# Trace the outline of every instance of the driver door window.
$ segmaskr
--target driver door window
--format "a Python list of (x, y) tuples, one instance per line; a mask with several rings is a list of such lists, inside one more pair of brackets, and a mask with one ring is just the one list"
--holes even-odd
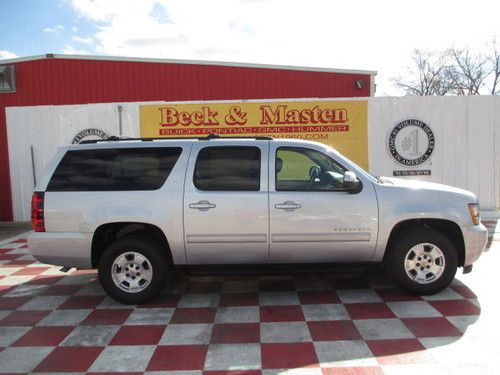
[(276, 191), (341, 191), (345, 190), (343, 186), (345, 169), (328, 156), (318, 151), (304, 148), (288, 147), (279, 147), (276, 153)]

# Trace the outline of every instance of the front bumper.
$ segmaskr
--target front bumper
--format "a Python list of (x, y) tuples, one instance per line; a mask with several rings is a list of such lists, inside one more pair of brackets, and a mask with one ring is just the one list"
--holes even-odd
[(464, 238), (465, 250), (465, 259), (464, 266), (468, 266), (475, 262), (480, 256), (483, 252), (486, 246), (488, 238), (488, 233), (487, 229), (483, 224), (479, 224), (479, 225), (462, 228)]
[(27, 237), (29, 249), (34, 258), (43, 263), (77, 268), (82, 269), (87, 269), (92, 268), (91, 261), (91, 255), (92, 233), (45, 232), (33, 232)]

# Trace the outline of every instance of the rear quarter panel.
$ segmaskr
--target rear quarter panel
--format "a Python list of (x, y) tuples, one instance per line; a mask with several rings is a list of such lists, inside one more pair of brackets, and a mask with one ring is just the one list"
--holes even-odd
[(165, 183), (159, 190), (151, 191), (120, 191), (98, 192), (45, 192), (45, 220), (47, 232), (92, 233), (101, 225), (117, 222), (137, 222), (155, 225), (163, 231), (170, 246), (174, 262), (178, 264), (185, 264), (186, 260), (183, 239), (183, 212), (182, 208), (185, 167), (189, 157), (190, 145), (183, 145), (183, 150)]

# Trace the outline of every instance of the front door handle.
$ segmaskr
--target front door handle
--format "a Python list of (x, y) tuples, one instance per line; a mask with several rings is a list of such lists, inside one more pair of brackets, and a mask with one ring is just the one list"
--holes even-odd
[(189, 204), (189, 208), (193, 209), (197, 209), (201, 211), (206, 211), (212, 208), (216, 208), (216, 204), (210, 203), (209, 201), (203, 200), (196, 203), (193, 203)]
[(297, 209), (299, 209), (303, 206), (300, 204), (296, 203), (293, 201), (285, 201), (284, 203), (280, 203), (275, 205), (275, 208), (278, 209), (283, 209), (289, 211)]

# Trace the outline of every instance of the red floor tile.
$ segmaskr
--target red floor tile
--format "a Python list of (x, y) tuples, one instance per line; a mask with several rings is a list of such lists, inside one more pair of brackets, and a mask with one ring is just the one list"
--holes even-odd
[(49, 269), (51, 267), (24, 267), (24, 268), (14, 273), (13, 275), (19, 276), (22, 275), (38, 275)]
[(25, 310), (27, 311), (17, 311), (11, 314), (2, 320), (0, 322), (0, 326), (34, 326), (52, 311), (31, 311)]
[(293, 305), (289, 306), (266, 306), (260, 307), (260, 322), (276, 322), (299, 321), (304, 321), (305, 319), (300, 305)]
[(58, 327), (52, 326), (50, 327), (35, 327), (29, 331), (14, 343), (13, 346), (57, 346), (72, 332), (75, 327)]
[(260, 343), (260, 330), (259, 323), (242, 323), (240, 324), (214, 324), (212, 332), (211, 343), (215, 344), (232, 343)]
[(367, 345), (375, 356), (385, 356), (398, 354), (412, 352), (421, 350), (425, 350), (425, 348), (418, 339), (394, 339), (390, 340), (370, 340), (366, 341)]
[(184, 345), (176, 346), (170, 345), (168, 346), (158, 346), (155, 351), (147, 367), (147, 371), (155, 371), (174, 370), (178, 371), (183, 370), (202, 370), (204, 366), (206, 354), (209, 346), (203, 345)]
[(259, 370), (226, 370), (228, 371), (222, 370), (224, 371), (203, 371), (203, 375), (260, 375), (263, 373)]
[(101, 309), (95, 310), (81, 323), (87, 325), (120, 325), (124, 323), (133, 310), (134, 309)]
[(456, 336), (462, 336), (461, 332), (451, 323), (445, 318), (440, 317), (438, 318), (414, 318), (400, 319), (416, 337), (433, 337)]
[(379, 340), (367, 341), (367, 344), (379, 363), (382, 365), (392, 365), (415, 364), (424, 364), (437, 363), (430, 353), (426, 351), (424, 346), (416, 339), (397, 339), (395, 340)]
[(345, 304), (344, 306), (348, 312), (352, 319), (373, 319), (394, 318), (396, 317), (392, 311), (385, 303), (355, 303), (351, 304)]
[(26, 284), (35, 285), (50, 285), (54, 284), (59, 281), (63, 278), (63, 276), (47, 275), (39, 275), (34, 278), (28, 281)]
[(467, 298), (477, 298), (477, 295), (465, 285), (457, 285), (450, 287), (462, 296), (462, 297)]
[(341, 302), (337, 295), (334, 291), (304, 291), (298, 293), (301, 304), (328, 304), (339, 303)]
[[(23, 256), (23, 254), (0, 254), (0, 260), (11, 260), (9, 261), (15, 260)], [(1, 267), (3, 267), (7, 266), (7, 264), (5, 264)]]
[(57, 347), (35, 368), (34, 372), (86, 372), (104, 348), (102, 347)]
[(385, 375), (381, 367), (371, 366), (367, 366), (365, 367), (346, 367), (324, 368), (322, 369), (323, 375)]
[(179, 324), (202, 323), (213, 323), (214, 321), (217, 309), (215, 308), (177, 308), (174, 313), (170, 321), (170, 324)]
[(319, 367), (318, 361), (313, 343), (281, 343), (279, 344), (262, 344), (261, 349), (262, 369), (278, 369), (302, 367)]
[(72, 296), (65, 301), (58, 309), (95, 309), (105, 298), (105, 296)]
[(219, 306), (223, 307), (246, 306), (257, 306), (259, 303), (258, 293), (225, 293), (220, 295)]
[(2, 267), (25, 267), (33, 264), (37, 262), (33, 259), (29, 260), (16, 259), (11, 261), (10, 262), (3, 265)]
[[(8, 285), (0, 285), (0, 296), (1, 296), (9, 292), (13, 287), (14, 286)], [(2, 276), (1, 278), (0, 276), (0, 280), (4, 277)], [(2, 309), (0, 306), (0, 310)], [(0, 303), (1, 305), (1, 300)]]
[(355, 326), (351, 320), (339, 320), (337, 321), (313, 321), (307, 322), (313, 341), (323, 341), (346, 340), (358, 340), (363, 339)]
[[(21, 239), (18, 239), (14, 241), (10, 242), (13, 243), (21, 243), (25, 244), (27, 243), (27, 239), (23, 239), (25, 238)], [(23, 249), (26, 246), (22, 246)]]
[(55, 285), (51, 286), (41, 293), (41, 295), (48, 296), (49, 296), (72, 295), (82, 287), (81, 285)]
[(109, 345), (157, 345), (159, 342), (165, 330), (166, 326), (152, 325), (141, 325), (139, 326), (122, 326), (118, 332), (115, 335)]
[(176, 308), (182, 295), (180, 294), (163, 294), (155, 297), (149, 302), (140, 306), (142, 308)]
[(264, 292), (274, 292), (291, 291), (295, 291), (296, 289), (295, 284), (293, 280), (260, 280), (259, 283), (259, 291)]
[[(0, 310), (12, 310), (16, 309), (30, 300), (33, 297), (3, 297), (1, 298), (0, 299)], [(9, 289), (13, 288), (11, 287), (13, 286), (5, 286)]]
[(381, 298), (385, 302), (396, 302), (415, 301), (419, 301), (423, 299), (417, 295), (410, 294), (398, 288), (388, 288), (386, 289), (376, 289), (375, 291)]
[(479, 315), (481, 310), (474, 304), (467, 300), (447, 300), (445, 301), (428, 301), (428, 303), (445, 316), (475, 315)]
[(0, 249), (0, 255), (3, 254), (5, 254), (15, 249), (13, 248), (3, 248), (5, 249)]

